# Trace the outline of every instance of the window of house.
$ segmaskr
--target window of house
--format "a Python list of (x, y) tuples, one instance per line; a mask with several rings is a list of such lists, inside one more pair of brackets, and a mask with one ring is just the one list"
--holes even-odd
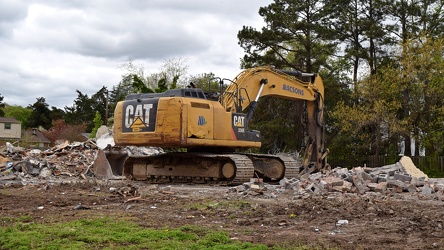
[(5, 123), (4, 125), (4, 129), (11, 129), (11, 123)]

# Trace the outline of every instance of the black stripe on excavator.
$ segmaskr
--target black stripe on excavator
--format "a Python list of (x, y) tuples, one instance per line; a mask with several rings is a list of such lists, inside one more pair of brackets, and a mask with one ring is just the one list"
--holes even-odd
[(122, 132), (154, 132), (155, 130), (157, 111), (158, 104), (159, 98), (154, 98), (152, 99), (141, 99), (125, 100), (123, 106)]
[(255, 141), (259, 142), (261, 140), (259, 131), (252, 130), (248, 130), (246, 114), (242, 113), (233, 113), (232, 116), (232, 130), (237, 139), (238, 140), (251, 141)]

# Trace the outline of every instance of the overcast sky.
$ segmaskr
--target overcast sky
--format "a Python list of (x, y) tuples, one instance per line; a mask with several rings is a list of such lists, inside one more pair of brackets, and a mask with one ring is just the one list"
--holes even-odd
[(166, 60), (181, 58), (187, 60), (188, 75), (193, 75), (212, 72), (217, 76), (233, 79), (240, 71), (240, 59), (245, 54), (238, 44), (237, 33), (245, 25), (260, 29), (264, 24), (258, 13), (259, 7), (269, 5), (273, 0), (182, 0), (58, 0), (0, 0), (0, 93), (7, 104), (25, 107), (36, 102), (36, 98), (44, 97), (49, 105), (61, 108), (72, 105), (77, 96), (76, 89), (90, 96), (95, 93), (104, 85), (109, 89), (118, 84), (124, 71), (119, 67), (130, 59), (137, 65), (143, 66), (147, 74), (158, 72)]

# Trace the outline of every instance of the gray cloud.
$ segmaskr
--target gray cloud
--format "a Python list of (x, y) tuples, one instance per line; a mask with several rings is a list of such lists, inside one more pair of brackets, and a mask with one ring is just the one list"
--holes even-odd
[(10, 37), (12, 34), (12, 28), (14, 27), (15, 23), (21, 20), (26, 17), (27, 13), (27, 5), (19, 1), (9, 0), (2, 0), (0, 3), (0, 37)]
[(189, 66), (189, 74), (196, 74), (212, 72), (223, 77), (234, 77), (238, 72), (242, 51), (237, 44), (237, 32), (245, 25), (253, 26), (261, 24), (261, 19), (257, 13), (260, 6), (268, 5), (272, 0), (247, 1), (222, 0), (216, 1), (148, 0), (144, 1), (136, 0), (125, 1), (109, 0), (88, 1), (84, 0), (67, 1), (63, 0), (0, 0), (0, 78), (0, 92), (5, 98), (5, 103), (25, 106), (34, 103), (37, 97), (45, 97), (48, 105), (60, 107), (71, 106), (77, 95), (76, 88), (83, 93), (94, 94), (103, 86), (111, 87), (119, 83), (122, 72), (117, 68), (129, 58), (145, 66), (148, 73), (153, 73), (168, 59), (181, 57), (187, 59)]

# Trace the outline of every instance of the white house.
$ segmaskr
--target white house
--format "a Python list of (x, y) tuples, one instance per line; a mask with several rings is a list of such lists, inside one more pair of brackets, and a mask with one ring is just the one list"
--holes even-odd
[(17, 139), (17, 140), (21, 139), (21, 123), (15, 119), (14, 118), (0, 117), (0, 140), (7, 139)]

